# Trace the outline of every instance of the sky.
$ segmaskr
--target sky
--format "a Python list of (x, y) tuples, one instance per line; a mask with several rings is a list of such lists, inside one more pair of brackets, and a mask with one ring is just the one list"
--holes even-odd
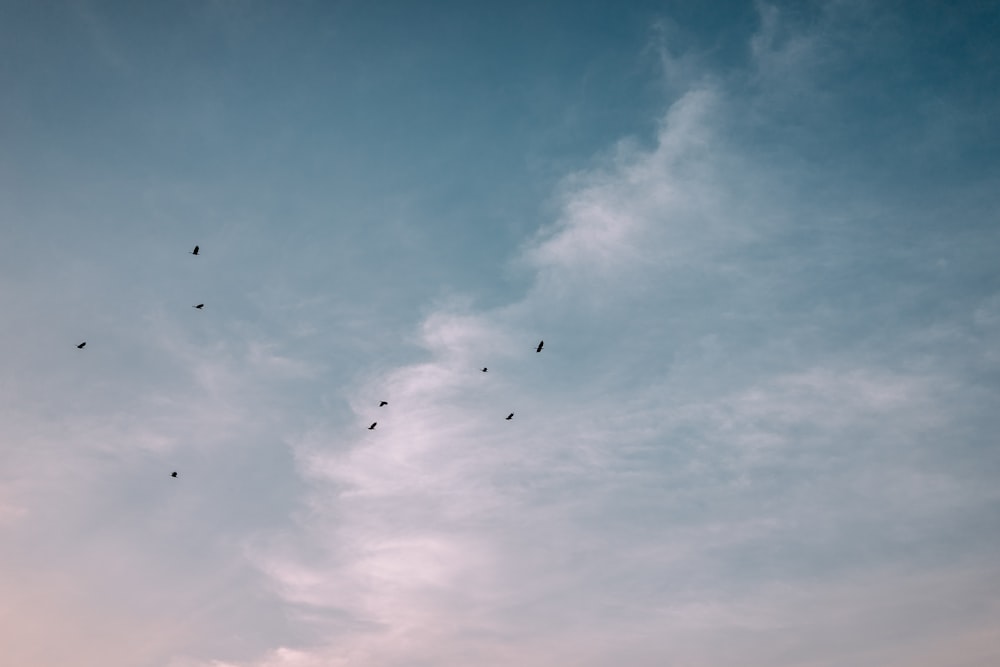
[(490, 3), (224, 0), (168, 3), (0, 1), (0, 640), (5, 663), (26, 667), (551, 667), (841, 667), (985, 667), (1000, 663), (1000, 180), (1000, 6), (990, 2), (805, 2), (567, 1)]

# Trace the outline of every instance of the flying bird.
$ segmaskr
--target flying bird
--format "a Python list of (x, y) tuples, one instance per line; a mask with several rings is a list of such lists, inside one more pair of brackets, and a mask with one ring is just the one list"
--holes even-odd
[(543, 348), (544, 343), (543, 339), (542, 341), (540, 341), (536, 349), (536, 353), (541, 352)]
[(193, 308), (201, 310), (204, 306), (206, 304), (203, 303), (193, 306)]
[(368, 428), (368, 430), (374, 430), (376, 426), (377, 422), (373, 422)]
[(190, 254), (197, 255), (195, 256), (199, 255), (200, 247), (197, 245), (196, 245), (193, 250)]
[(487, 367), (483, 367), (481, 370), (481, 372), (485, 373), (489, 371), (488, 370)]
[(172, 478), (176, 478), (178, 477), (178, 473), (175, 471), (176, 472), (172, 472), (171, 475)]
[(83, 349), (86, 345), (86, 341), (85, 341), (83, 342), (82, 342), (76, 346), (79, 349)]
[(512, 411), (506, 418), (506, 420), (512, 420), (514, 414)]
[(387, 401), (382, 401), (379, 403), (379, 407), (382, 407), (387, 405), (388, 404)]

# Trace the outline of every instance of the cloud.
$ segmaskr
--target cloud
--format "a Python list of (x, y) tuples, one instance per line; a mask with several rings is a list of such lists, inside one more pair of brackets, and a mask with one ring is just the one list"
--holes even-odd
[[(723, 133), (734, 101), (724, 91), (702, 84), (672, 104), (652, 149), (623, 141), (602, 166), (566, 180), (557, 221), (526, 246), (519, 264), (533, 271), (537, 280), (522, 300), (487, 312), (448, 307), (428, 315), (419, 338), (428, 360), (386, 371), (358, 386), (356, 434), (319, 431), (293, 443), (314, 495), (296, 533), (254, 553), (290, 605), (332, 612), (316, 616), (316, 648), (287, 661), (319, 659), (368, 664), (605, 664), (627, 658), (635, 664), (838, 664), (899, 664), (915, 657), (907, 643), (937, 626), (936, 595), (917, 595), (883, 610), (880, 600), (934, 580), (946, 596), (962, 599), (968, 580), (990, 576), (978, 566), (959, 576), (938, 565), (951, 552), (947, 517), (967, 511), (983, 518), (997, 496), (981, 485), (967, 486), (957, 469), (933, 470), (934, 438), (945, 437), (955, 424), (945, 407), (947, 376), (893, 368), (888, 345), (876, 344), (857, 354), (816, 330), (841, 305), (813, 304), (788, 312), (803, 282), (781, 283), (812, 262), (839, 263), (839, 256), (798, 247), (786, 258), (778, 247), (797, 231), (785, 207), (801, 211), (805, 205), (763, 168), (748, 177), (754, 187), (732, 181), (750, 159), (727, 146)], [(826, 631), (842, 638), (862, 631), (850, 616), (892, 619), (843, 646), (829, 642)], [(933, 647), (982, 645), (982, 635), (957, 633), (927, 640)], [(970, 627), (986, 628), (996, 611), (984, 609), (969, 616)], [(906, 341), (922, 332), (903, 323), (893, 331)], [(536, 356), (531, 343), (543, 336), (547, 350)], [(378, 430), (363, 433), (363, 423), (377, 418)], [(383, 412), (372, 407), (384, 395), (391, 405)], [(887, 572), (886, 563), (896, 563), (906, 575)], [(339, 638), (328, 645), (318, 638), (331, 632)], [(751, 193), (757, 186), (784, 199)]]
[[(113, 368), (156, 369), (154, 389), (136, 371), (117, 412), (86, 413), (102, 403), (87, 394), (51, 426), (12, 390), (15, 447), (6, 450), (0, 516), (24, 543), (51, 556), (45, 571), (64, 571), (62, 579), (5, 582), (15, 591), (0, 614), (26, 618), (1, 637), (24, 662), (65, 663), (63, 649), (33, 649), (46, 627), (71, 626), (95, 591), (118, 591), (69, 644), (103, 665), (125, 660), (178, 667), (243, 667), (521, 665), (931, 665), (959, 656), (972, 666), (994, 660), (996, 515), (995, 382), (997, 296), (984, 286), (976, 247), (993, 247), (989, 225), (962, 224), (963, 235), (943, 241), (918, 200), (882, 196), (839, 170), (865, 147), (837, 145), (853, 132), (833, 132), (823, 141), (799, 129), (855, 127), (842, 96), (852, 77), (812, 101), (795, 99), (820, 87), (809, 73), (831, 75), (852, 57), (843, 42), (859, 4), (833, 3), (809, 26), (766, 4), (748, 66), (735, 74), (695, 76), (693, 60), (683, 60), (685, 89), (666, 110), (651, 143), (625, 139), (563, 182), (553, 196), (553, 215), (510, 261), (529, 287), (500, 306), (480, 308), (475, 293), (431, 302), (418, 323), (379, 329), (326, 297), (292, 298), (293, 281), (268, 283), (229, 324), (180, 325), (154, 309), (133, 339), (144, 340)], [(5, 556), (15, 572), (36, 560), (29, 547)], [(283, 330), (279, 317), (253, 316), (272, 308), (292, 317)], [(115, 655), (112, 629), (132, 639)], [(47, 601), (68, 600), (51, 622)], [(969, 214), (964, 202), (948, 200), (947, 210)], [(160, 472), (181, 467), (177, 484)], [(924, 133), (919, 118), (906, 131)]]

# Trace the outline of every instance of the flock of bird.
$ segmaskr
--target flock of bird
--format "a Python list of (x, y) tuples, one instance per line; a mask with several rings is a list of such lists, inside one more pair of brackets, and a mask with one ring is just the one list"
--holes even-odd
[[(544, 346), (544, 340), (541, 340), (536, 347), (535, 352), (540, 353)], [(513, 411), (506, 416), (505, 420), (509, 421), (513, 419), (514, 415)], [(374, 430), (379, 422), (375, 421), (368, 428), (368, 430)], [(385, 400), (379, 402), (379, 407), (383, 407), (389, 404)], [(482, 373), (487, 373), (489, 368), (484, 366), (481, 370)]]
[[(194, 249), (188, 253), (197, 256), (200, 254), (200, 246), (195, 244)], [(540, 340), (535, 350), (537, 354), (543, 350), (544, 344), (544, 340)], [(84, 349), (87, 344), (86, 340), (76, 345), (77, 349)], [(202, 310), (206, 304), (200, 303), (192, 306), (194, 309)], [(513, 419), (515, 412), (510, 412), (505, 419), (509, 421)], [(375, 421), (368, 428), (368, 430), (374, 430), (379, 422)], [(385, 400), (379, 402), (379, 407), (383, 407), (389, 404)], [(178, 478), (178, 472), (174, 471), (169, 475), (173, 478)], [(480, 370), (483, 374), (488, 372), (488, 367), (484, 367)]]

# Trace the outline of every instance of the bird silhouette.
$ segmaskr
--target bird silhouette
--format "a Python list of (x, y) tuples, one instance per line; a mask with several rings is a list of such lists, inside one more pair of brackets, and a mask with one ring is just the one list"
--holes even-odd
[(201, 310), (204, 306), (206, 304), (203, 303), (193, 306), (193, 308)]
[(485, 373), (489, 371), (488, 370), (487, 367), (483, 367), (481, 370), (481, 372)]
[(79, 349), (83, 349), (86, 345), (86, 341), (82, 342), (76, 346)]
[(175, 471), (176, 472), (172, 472), (171, 475), (172, 478), (176, 478), (178, 477), (178, 473)]
[(540, 341), (536, 349), (536, 353), (542, 351), (544, 343), (543, 339), (542, 341)]
[(195, 256), (199, 255), (200, 247), (197, 245), (196, 245), (193, 250), (190, 254), (197, 255)]
[(368, 430), (374, 430), (376, 426), (377, 422), (373, 422), (368, 428)]
[(387, 401), (382, 401), (379, 403), (379, 407), (382, 407), (387, 405), (388, 404)]
[(514, 414), (512, 411), (506, 418), (506, 420), (512, 420)]

